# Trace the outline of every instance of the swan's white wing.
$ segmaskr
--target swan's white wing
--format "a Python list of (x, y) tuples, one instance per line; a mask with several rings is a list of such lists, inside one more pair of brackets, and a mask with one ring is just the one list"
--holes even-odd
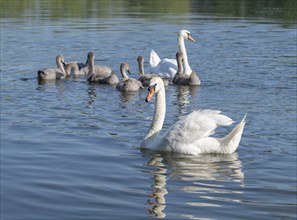
[(149, 65), (150, 63), (150, 68), (153, 68), (158, 66), (161, 61), (161, 60), (157, 53), (153, 50), (151, 50), (150, 54)]
[(207, 137), (214, 133), (214, 130), (219, 126), (229, 125), (233, 123), (232, 119), (224, 115), (220, 114), (220, 111), (212, 110), (197, 110), (199, 111), (194, 111), (190, 114), (182, 118), (170, 127), (162, 138), (162, 144), (169, 145), (174, 148), (176, 146), (186, 145), (190, 145), (199, 140)]
[(167, 65), (169, 67), (176, 68), (177, 70), (177, 63), (176, 59), (165, 58), (161, 61), (160, 65)]
[(173, 78), (177, 71), (178, 67), (177, 68), (177, 63), (176, 59), (174, 59), (164, 58), (160, 63), (160, 72), (167, 77), (169, 77)]
[(157, 74), (163, 77), (169, 77), (173, 78), (177, 71), (177, 63), (176, 59), (173, 59), (165, 58), (161, 60), (160, 58), (154, 50), (152, 50), (150, 54), (150, 65), (151, 73)]

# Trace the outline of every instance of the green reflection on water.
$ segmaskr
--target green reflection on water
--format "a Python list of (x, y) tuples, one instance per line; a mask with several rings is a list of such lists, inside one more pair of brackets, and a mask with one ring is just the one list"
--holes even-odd
[(218, 16), (222, 18), (261, 18), (274, 19), (288, 25), (292, 24), (296, 24), (296, 8), (297, 4), (295, 0), (210, 0), (152, 0), (148, 1), (130, 0), (42, 0), (0, 0), (1, 12), (1, 18), (32, 18), (32, 16), (37, 19), (47, 19), (54, 20), (62, 18), (74, 18), (119, 17), (132, 17), (155, 18), (161, 17), (165, 15), (203, 15)]

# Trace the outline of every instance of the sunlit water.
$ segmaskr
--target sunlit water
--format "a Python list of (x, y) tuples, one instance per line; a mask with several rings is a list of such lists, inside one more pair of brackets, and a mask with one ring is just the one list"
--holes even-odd
[[(222, 17), (204, 13), (194, 13), (196, 5), (194, 3), (192, 12), (173, 13), (160, 11), (143, 13), (129, 12), (129, 7), (117, 10), (110, 16), (91, 15), (57, 18), (45, 9), (42, 13), (33, 7), (17, 17), (1, 17), (1, 219), (144, 219), (154, 217), (173, 219), (296, 219), (296, 24), (284, 25), (282, 20), (267, 18), (250, 19), (232, 16)], [(63, 53), (67, 61), (76, 60), (85, 61), (87, 53), (91, 50), (96, 54), (95, 63), (112, 66), (118, 73), (120, 63), (126, 61), (130, 63), (132, 77), (137, 77), (137, 55), (145, 55), (145, 68), (148, 72), (148, 55), (152, 48), (162, 57), (174, 57), (177, 50), (176, 34), (179, 29), (189, 29), (198, 42), (186, 42), (190, 65), (198, 72), (203, 84), (201, 87), (187, 87), (169, 86), (166, 91), (167, 111), (164, 130), (181, 116), (189, 113), (194, 109), (217, 108), (237, 122), (247, 113), (247, 122), (238, 151), (231, 155), (210, 155), (192, 156), (139, 150), (139, 145), (152, 119), (154, 104), (144, 102), (146, 90), (125, 95), (108, 85), (89, 85), (84, 78), (70, 79), (53, 83), (39, 84), (35, 78), (38, 69), (55, 66), (55, 55)], [(232, 128), (222, 128), (217, 131), (217, 136), (224, 136)], [(139, 9), (148, 7), (140, 4)]]

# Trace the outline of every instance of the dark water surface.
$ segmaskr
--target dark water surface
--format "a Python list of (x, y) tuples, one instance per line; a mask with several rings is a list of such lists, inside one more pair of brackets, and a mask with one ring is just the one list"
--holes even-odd
[[(296, 92), (297, 68), (296, 41), (296, 1), (33, 1), (1, 1), (1, 219), (149, 219), (155, 217), (173, 219), (296, 219)], [(150, 123), (154, 109), (154, 103), (144, 103), (146, 90), (128, 94), (122, 93), (108, 85), (89, 85), (84, 78), (70, 79), (53, 83), (39, 84), (35, 78), (38, 69), (55, 66), (55, 55), (62, 53), (67, 61), (76, 60), (85, 61), (87, 53), (92, 50), (96, 53), (96, 64), (110, 65), (119, 73), (119, 64), (124, 61), (129, 61), (133, 78), (138, 73), (136, 59), (138, 55), (145, 55), (145, 68), (148, 72), (148, 54), (152, 48), (162, 57), (174, 57), (177, 50), (176, 33), (181, 29), (190, 30), (197, 43), (186, 42), (190, 66), (198, 72), (203, 83), (202, 87), (170, 86), (166, 89), (167, 109), (164, 130), (181, 116), (190, 113), (193, 109), (208, 108), (221, 110), (237, 122), (247, 113), (247, 123), (238, 151), (231, 155), (211, 155), (191, 156), (139, 150), (139, 145)], [(222, 128), (217, 131), (218, 137), (226, 134), (231, 128)]]

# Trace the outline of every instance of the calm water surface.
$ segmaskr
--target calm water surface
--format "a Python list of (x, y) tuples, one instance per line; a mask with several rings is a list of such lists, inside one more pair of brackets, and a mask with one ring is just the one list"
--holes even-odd
[[(173, 219), (296, 219), (296, 78), (296, 21), (292, 20), (292, 10), (295, 1), (270, 1), (263, 5), (261, 0), (254, 4), (249, 1), (162, 1), (148, 3), (132, 1), (47, 1), (1, 1), (1, 215), (1, 219), (147, 219), (155, 217)], [(247, 123), (238, 151), (231, 155), (210, 155), (192, 156), (139, 150), (139, 145), (152, 119), (154, 104), (144, 102), (146, 90), (128, 94), (122, 93), (108, 85), (89, 85), (84, 78), (71, 79), (54, 83), (38, 84), (36, 79), (37, 69), (55, 66), (55, 55), (63, 53), (67, 61), (75, 60), (84, 61), (90, 49), (96, 53), (95, 63), (112, 66), (118, 73), (120, 63), (126, 61), (130, 63), (132, 76), (137, 77), (137, 55), (145, 55), (145, 69), (148, 70), (148, 57), (151, 49), (155, 49), (161, 57), (174, 57), (177, 50), (176, 33), (181, 29), (189, 29), (198, 42), (186, 42), (190, 66), (198, 72), (203, 83), (202, 87), (189, 87), (169, 86), (166, 91), (167, 111), (164, 129), (168, 127), (180, 117), (189, 113), (194, 109), (208, 108), (221, 110), (237, 122), (247, 113)], [(232, 128), (222, 128), (217, 131), (217, 136), (225, 135)]]

